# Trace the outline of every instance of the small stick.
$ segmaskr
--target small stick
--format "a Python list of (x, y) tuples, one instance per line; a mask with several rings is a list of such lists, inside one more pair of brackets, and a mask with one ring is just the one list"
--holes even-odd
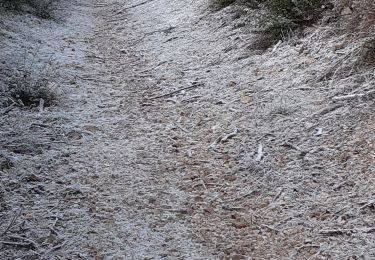
[(289, 142), (286, 142), (282, 145), (285, 147), (291, 148), (296, 150), (299, 151), (304, 151), (302, 149), (295, 145)]
[(359, 210), (363, 210), (364, 208), (372, 206), (374, 203), (374, 201), (369, 201), (369, 202), (359, 208)]
[(123, 8), (123, 9), (118, 12), (118, 13), (122, 13), (123, 11), (131, 9), (145, 4), (155, 1), (156, 0), (147, 0), (149, 1), (145, 1), (131, 6)]
[(375, 94), (375, 91), (370, 91), (366, 93), (353, 94), (341, 96), (337, 96), (332, 98), (333, 101), (341, 101), (346, 100), (357, 99), (357, 98), (359, 99), (365, 97), (370, 96), (374, 94)]
[(263, 145), (261, 144), (259, 144), (257, 151), (257, 155), (255, 159), (255, 160), (259, 162), (262, 158), (263, 156)]
[(184, 90), (195, 88), (202, 86), (204, 85), (202, 84), (193, 84), (193, 85), (183, 88), (173, 91), (169, 93), (154, 97), (146, 99), (148, 100), (148, 101), (157, 99), (169, 96), (180, 92)]
[(265, 224), (262, 224), (262, 226), (274, 231), (279, 232), (280, 232), (282, 231), (278, 229)]
[(354, 94), (350, 95), (341, 96), (333, 97), (332, 100), (335, 101), (349, 100), (358, 98), (358, 99), (363, 97), (366, 95), (364, 94)]
[(5, 235), (10, 229), (13, 225), (19, 216), (21, 215), (22, 209), (20, 209), (18, 213), (15, 215), (14, 216), (11, 221), (7, 228), (5, 230), (0, 236), (1, 237)]
[(43, 98), (40, 98), (39, 103), (39, 113), (42, 113), (44, 109), (44, 103), (45, 103)]
[(68, 241), (64, 241), (64, 242), (55, 246), (48, 250), (45, 254), (48, 254), (54, 251), (63, 247), (67, 242)]
[(22, 240), (26, 242), (28, 242), (28, 244), (32, 246), (34, 249), (38, 249), (38, 246), (37, 245), (33, 240), (19, 236), (12, 235), (8, 237), (10, 237), (10, 238)]
[(310, 115), (308, 118), (312, 118), (319, 115), (324, 115), (337, 109), (343, 106), (341, 105), (343, 104), (336, 104), (338, 105), (334, 105), (327, 107), (326, 107)]
[(235, 136), (236, 134), (237, 136), (238, 131), (237, 127), (234, 132), (230, 133), (221, 139), (221, 141), (222, 143), (227, 141), (229, 139)]
[(50, 231), (56, 234), (57, 236), (58, 234), (58, 233), (55, 229), (55, 227), (57, 223), (57, 222), (59, 219), (57, 216), (54, 221), (50, 227), (49, 226)]
[(319, 233), (323, 235), (327, 235), (329, 236), (336, 235), (343, 235), (349, 233), (351, 233), (355, 230), (351, 229), (338, 229), (334, 230), (335, 229), (331, 230), (321, 230)]
[(0, 241), (0, 243), (4, 244), (5, 245), (10, 245), (18, 247), (29, 247), (33, 244), (27, 243), (12, 242), (10, 241)]
[(1, 116), (2, 115), (3, 116), (7, 114), (13, 109), (15, 108), (15, 105), (13, 104), (9, 106), (2, 112)]
[(277, 200), (281, 195), (284, 191), (285, 189), (283, 186), (278, 193), (274, 196), (273, 201), (273, 202), (277, 201)]

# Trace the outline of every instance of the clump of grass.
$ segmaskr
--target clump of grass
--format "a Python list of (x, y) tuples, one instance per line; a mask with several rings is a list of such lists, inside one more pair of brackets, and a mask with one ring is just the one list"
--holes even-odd
[(39, 105), (42, 99), (45, 107), (47, 107), (55, 104), (57, 100), (57, 94), (55, 89), (51, 85), (51, 81), (47, 77), (43, 77), (33, 78), (30, 72), (26, 72), (22, 73), (18, 73), (11, 78), (8, 83), (8, 94), (11, 99), (18, 105), (24, 107), (34, 107)]
[(295, 30), (301, 29), (305, 26), (311, 25), (319, 19), (327, 8), (333, 8), (329, 0), (266, 0), (264, 3), (264, 7), (268, 10), (269, 14), (263, 18), (263, 28), (258, 33), (258, 35), (250, 47), (251, 48), (259, 50), (265, 50), (281, 40), (287, 39), (297, 31)]
[(263, 29), (257, 32), (257, 36), (249, 48), (259, 50), (265, 50), (277, 43), (278, 41), (287, 39), (291, 37), (291, 36), (298, 27), (297, 24), (288, 19), (282, 18), (277, 19), (274, 17), (270, 17), (268, 22)]
[(319, 18), (320, 18), (322, 13), (326, 7), (331, 6), (328, 0), (267, 0), (266, 5), (270, 11), (274, 16), (282, 17), (288, 19), (297, 24), (310, 24), (314, 22)]

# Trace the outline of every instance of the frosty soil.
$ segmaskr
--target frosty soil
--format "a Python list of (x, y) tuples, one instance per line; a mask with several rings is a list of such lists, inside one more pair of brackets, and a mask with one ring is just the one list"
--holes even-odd
[[(258, 259), (342, 259), (349, 256), (368, 258), (374, 257), (373, 201), (375, 125), (372, 88), (373, 76), (371, 70), (345, 78), (339, 73), (347, 68), (345, 62), (337, 63), (358, 47), (358, 42), (346, 45), (338, 52), (334, 51), (349, 35), (332, 35), (332, 29), (328, 25), (312, 29), (302, 39), (280, 44), (263, 54), (255, 53), (247, 48), (252, 38), (251, 27), (256, 21), (257, 11), (247, 10), (248, 15), (237, 17), (238, 9), (233, 6), (213, 14), (205, 1), (154, 0), (149, 2), (91, 1), (84, 4), (61, 0), (58, 10), (65, 22), (38, 25), (34, 18), (14, 17), (12, 21), (32, 25), (34, 34), (25, 30), (17, 34), (43, 42), (34, 56), (37, 62), (45, 63), (53, 52), (59, 74), (55, 79), (64, 91), (61, 105), (47, 109), (41, 113), (16, 108), (2, 116), (2, 151), (15, 162), (15, 167), (2, 172), (1, 221), (1, 258), (6, 259), (87, 259), (91, 258), (102, 259), (245, 259), (251, 257)], [(23, 46), (28, 50), (34, 41), (24, 42), (9, 30), (9, 35), (1, 36), (1, 50), (8, 50), (1, 58), (8, 61), (1, 66), (11, 66), (11, 53)], [(326, 72), (331, 70), (335, 72), (327, 78)]]

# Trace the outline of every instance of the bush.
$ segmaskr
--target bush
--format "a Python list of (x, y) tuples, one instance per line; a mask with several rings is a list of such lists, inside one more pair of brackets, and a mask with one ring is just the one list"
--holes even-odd
[(213, 5), (214, 8), (218, 10), (222, 9), (234, 3), (236, 1), (234, 0), (214, 0)]
[(0, 0), (0, 5), (8, 9), (12, 9), (18, 11), (30, 12), (31, 13), (35, 15), (44, 19), (52, 19), (53, 17), (52, 12), (53, 14), (52, 5), (54, 1), (55, 0)]
[(265, 50), (277, 43), (278, 41), (288, 39), (292, 34), (298, 27), (298, 25), (290, 20), (282, 18), (277, 19), (271, 16), (268, 21), (263, 30), (257, 32), (258, 35), (250, 46), (250, 49), (261, 50)]
[(327, 0), (264, 0), (264, 6), (268, 11), (270, 15), (263, 17), (263, 29), (259, 32), (257, 37), (250, 47), (259, 50), (264, 50), (270, 47), (279, 41), (289, 38), (297, 29), (301, 29), (305, 26), (309, 26), (321, 18), (323, 12), (328, 8), (333, 8), (332, 4)]
[(333, 6), (326, 0), (267, 0), (266, 5), (274, 16), (281, 17), (288, 19), (297, 24), (310, 24), (314, 22), (321, 17), (322, 12), (329, 6)]
[(21, 106), (32, 107), (38, 106), (42, 98), (45, 106), (50, 106), (54, 104), (57, 99), (57, 95), (55, 90), (51, 87), (50, 80), (46, 77), (33, 78), (29, 72), (24, 72), (13, 76), (8, 82), (8, 94), (11, 99), (17, 104)]

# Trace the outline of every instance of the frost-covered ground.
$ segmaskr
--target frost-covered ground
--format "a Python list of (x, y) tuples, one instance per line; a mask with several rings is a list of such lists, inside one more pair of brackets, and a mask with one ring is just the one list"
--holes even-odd
[[(41, 71), (47, 63), (53, 84), (59, 88), (60, 104), (42, 111), (14, 108), (9, 111), (3, 107), (1, 122), (1, 153), (15, 166), (1, 171), (1, 254), (2, 259), (212, 259), (371, 259), (375, 257), (374, 242), (374, 163), (375, 157), (373, 71), (364, 69), (357, 73), (350, 73), (351, 66), (355, 63), (361, 41), (338, 31), (333, 24), (323, 24), (307, 30), (304, 37), (279, 44), (262, 54), (250, 49), (253, 29), (259, 10), (239, 11), (239, 7), (229, 7), (217, 13), (211, 11), (206, 1), (155, 0), (146, 2), (128, 1), (76, 1), (62, 0), (56, 9), (57, 21), (41, 21), (31, 16), (7, 14), (1, 17), (1, 76), (6, 77), (24, 58), (28, 67)], [(354, 94), (366, 94), (359, 98), (346, 98)]]

